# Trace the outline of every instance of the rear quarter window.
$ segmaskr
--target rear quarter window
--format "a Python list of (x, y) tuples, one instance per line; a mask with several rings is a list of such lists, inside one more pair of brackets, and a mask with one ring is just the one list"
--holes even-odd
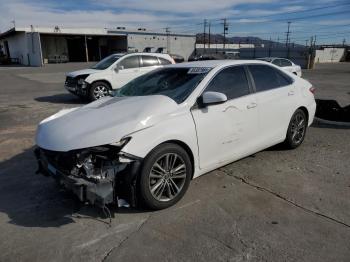
[(292, 78), (291, 78), (279, 70), (270, 66), (264, 65), (249, 65), (248, 67), (250, 71), (254, 81), (256, 90), (258, 92), (269, 90), (285, 86), (287, 86), (293, 83), (293, 82)]

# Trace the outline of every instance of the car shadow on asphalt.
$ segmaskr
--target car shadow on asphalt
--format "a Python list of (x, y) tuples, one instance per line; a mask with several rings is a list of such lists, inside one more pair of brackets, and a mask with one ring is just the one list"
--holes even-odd
[(53, 103), (58, 104), (78, 104), (82, 105), (87, 103), (87, 101), (75, 96), (72, 94), (65, 93), (63, 94), (58, 94), (50, 96), (47, 96), (37, 97), (33, 99), (39, 102)]
[(315, 120), (311, 126), (311, 127), (318, 128), (338, 129), (350, 129), (350, 123), (342, 124), (344, 123), (335, 122), (333, 123), (329, 121), (330, 122), (324, 123)]
[[(51, 177), (45, 177), (39, 174), (36, 174), (37, 166), (33, 151), (34, 147), (0, 163), (0, 213), (5, 213), (8, 217), (8, 223), (25, 227), (59, 227), (66, 224), (75, 223), (80, 219), (89, 219), (108, 224), (110, 219), (104, 214), (100, 208), (89, 205), (82, 204), (75, 196), (59, 187)], [(113, 218), (116, 213), (143, 213), (147, 212), (146, 210), (129, 208), (118, 208), (111, 206), (109, 208)]]

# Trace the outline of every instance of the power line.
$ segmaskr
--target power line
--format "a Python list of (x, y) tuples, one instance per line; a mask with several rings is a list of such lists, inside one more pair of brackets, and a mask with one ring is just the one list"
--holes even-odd
[(284, 12), (273, 14), (260, 16), (242, 17), (237, 17), (229, 19), (227, 20), (235, 20), (245, 18), (243, 19), (258, 18), (268, 18), (272, 16), (276, 16), (292, 14), (297, 14), (309, 12), (326, 9), (343, 6), (350, 5), (350, 3), (345, 3), (341, 4), (331, 5), (314, 8), (302, 10), (298, 11)]

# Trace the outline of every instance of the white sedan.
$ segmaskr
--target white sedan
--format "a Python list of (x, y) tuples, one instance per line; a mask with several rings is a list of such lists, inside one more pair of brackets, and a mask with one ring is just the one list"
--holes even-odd
[(302, 76), (301, 66), (297, 65), (288, 59), (283, 58), (271, 57), (267, 57), (265, 58), (258, 58), (258, 60), (269, 62), (275, 65), (280, 67), (284, 70), (292, 73), (300, 77)]
[(289, 148), (296, 148), (303, 142), (307, 128), (313, 121), (316, 106), (313, 93), (314, 89), (310, 83), (269, 63), (259, 61), (217, 60), (187, 63), (172, 65), (153, 71), (133, 80), (117, 91), (113, 97), (102, 99), (81, 107), (64, 110), (42, 121), (37, 129), (36, 140), (37, 146), (36, 153), (40, 172), (54, 177), (78, 196), (80, 200), (101, 206), (126, 200), (132, 207), (142, 203), (153, 209), (160, 209), (168, 207), (180, 200), (185, 193), (192, 179), (227, 164), (282, 142)]

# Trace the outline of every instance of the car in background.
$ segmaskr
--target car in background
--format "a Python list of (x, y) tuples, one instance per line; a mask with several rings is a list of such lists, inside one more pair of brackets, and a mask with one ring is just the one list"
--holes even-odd
[(66, 74), (65, 88), (70, 92), (83, 98), (87, 98), (88, 100), (93, 101), (109, 95), (110, 91), (121, 87), (131, 80), (148, 72), (165, 65), (174, 64), (175, 62), (173, 58), (167, 54), (153, 53), (129, 53), (127, 54), (113, 54), (105, 58), (90, 68), (71, 72)]
[(289, 59), (283, 58), (271, 57), (267, 57), (265, 58), (259, 58), (256, 60), (260, 60), (268, 62), (280, 67), (285, 70), (294, 74), (300, 77), (302, 76), (301, 66), (295, 64), (291, 61)]
[(39, 123), (36, 135), (36, 155), (41, 173), (52, 176), (77, 195), (82, 202), (88, 202), (103, 207), (108, 204), (118, 205), (120, 199), (126, 200), (132, 207), (142, 203), (152, 209), (160, 209), (168, 207), (180, 200), (185, 193), (192, 179), (232, 162), (280, 143), (291, 149), (298, 147), (303, 142), (307, 128), (313, 121), (316, 105), (313, 93), (314, 89), (309, 82), (270, 63), (253, 60), (213, 60), (170, 65), (150, 72), (131, 81), (115, 92), (114, 97), (107, 97), (81, 107), (62, 110)]

